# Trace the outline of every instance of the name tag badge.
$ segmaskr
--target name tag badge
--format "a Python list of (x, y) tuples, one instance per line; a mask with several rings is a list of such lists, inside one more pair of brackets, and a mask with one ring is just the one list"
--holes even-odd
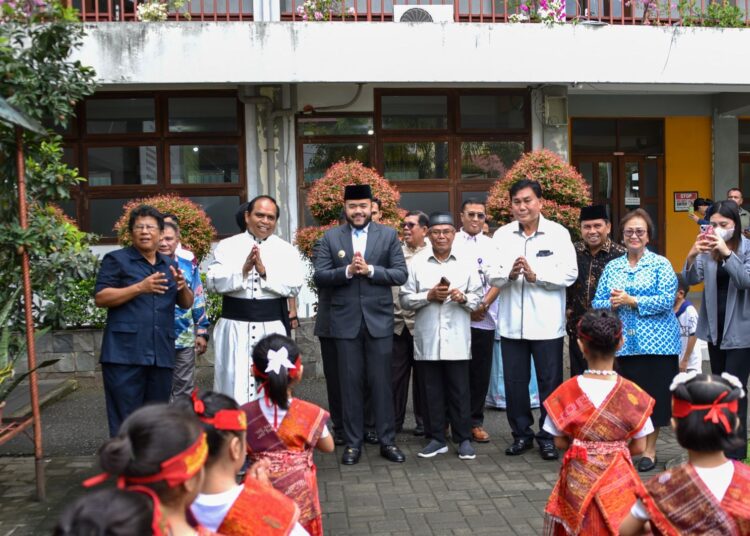
[(541, 250), (535, 255), (538, 257), (547, 257), (553, 255), (553, 252), (550, 250)]

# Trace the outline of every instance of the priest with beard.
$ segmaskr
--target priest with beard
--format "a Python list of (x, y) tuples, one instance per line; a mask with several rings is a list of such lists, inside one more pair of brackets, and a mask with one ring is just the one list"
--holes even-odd
[(372, 192), (369, 185), (347, 185), (344, 194), (344, 206), (346, 223), (327, 231), (316, 246), (314, 257), (314, 282), (320, 288), (329, 288), (331, 297), (330, 320), (330, 334), (336, 341), (343, 410), (343, 423), (346, 448), (341, 459), (344, 465), (358, 464), (363, 446), (364, 434), (364, 396), (366, 384), (370, 386), (377, 433), (380, 440), (380, 455), (397, 464), (404, 461), (405, 457), (395, 444), (394, 412), (391, 383), (391, 359), (393, 336), (393, 298), (391, 287), (403, 285), (407, 277), (406, 264), (396, 230), (372, 221)]

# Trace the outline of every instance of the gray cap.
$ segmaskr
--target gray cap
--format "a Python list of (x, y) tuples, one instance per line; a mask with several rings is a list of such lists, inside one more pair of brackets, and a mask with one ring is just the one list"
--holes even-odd
[(429, 219), (429, 228), (438, 225), (449, 225), (455, 227), (454, 221), (452, 215), (448, 212), (441, 211), (437, 211), (430, 214)]

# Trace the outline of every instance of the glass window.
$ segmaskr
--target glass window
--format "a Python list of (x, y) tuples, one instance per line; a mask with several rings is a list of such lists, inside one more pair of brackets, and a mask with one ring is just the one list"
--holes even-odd
[(488, 191), (465, 191), (461, 193), (461, 199), (462, 203), (468, 200), (475, 200), (480, 202), (485, 203), (488, 195)]
[(62, 162), (66, 164), (69, 168), (74, 168), (77, 166), (76, 162), (75, 151), (74, 147), (68, 146), (64, 146), (63, 151)]
[(382, 128), (407, 130), (418, 129), (448, 129), (448, 96), (413, 95), (415, 96), (382, 96), (381, 103)]
[(239, 183), (239, 154), (238, 147), (234, 145), (191, 145), (170, 145), (170, 180), (172, 184), (212, 184)]
[(67, 216), (74, 220), (77, 220), (77, 203), (75, 199), (68, 199), (66, 200), (59, 200), (55, 202), (62, 210)]
[(232, 14), (240, 13), (240, 8), (243, 15), (248, 15), (253, 13), (253, 0), (226, 0), (216, 1), (190, 0), (190, 12), (196, 15), (202, 12), (208, 14), (216, 13), (222, 15), (227, 13)]
[(435, 211), (450, 211), (449, 192), (401, 192), (400, 207), (408, 211), (419, 210), (429, 214)]
[(448, 177), (449, 169), (448, 142), (418, 142), (414, 143), (383, 143), (384, 160), (383, 165), (385, 178), (393, 180), (444, 179)]
[(298, 118), (298, 135), (307, 137), (314, 136), (366, 135), (374, 135), (374, 126), (372, 117), (331, 117), (327, 118), (315, 117), (313, 118)]
[(572, 123), (572, 148), (574, 153), (610, 153), (617, 151), (617, 122), (613, 119), (575, 119)]
[(87, 100), (85, 104), (86, 112), (86, 130), (88, 134), (150, 133), (156, 131), (155, 109), (154, 98), (122, 98), (120, 99), (97, 99)]
[(218, 234), (223, 235), (233, 235), (239, 233), (235, 215), (241, 203), (239, 196), (198, 196), (189, 198), (203, 208), (203, 209), (210, 218), (213, 225), (216, 229)]
[(521, 95), (464, 95), (459, 98), (460, 114), (460, 128), (465, 129), (494, 130), (520, 130), (526, 127), (525, 97)]
[(303, 144), (303, 157), (304, 179), (306, 183), (310, 183), (323, 176), (329, 167), (343, 159), (356, 160), (369, 167), (371, 165), (370, 156), (370, 143), (361, 143), (353, 142), (351, 143), (329, 143)]
[(117, 235), (113, 229), (114, 225), (123, 213), (123, 207), (131, 199), (125, 198), (117, 199), (89, 199), (90, 232), (106, 237), (113, 237)]
[(739, 120), (738, 123), (739, 145), (739, 152), (745, 153), (750, 152), (750, 120)]
[(89, 186), (131, 185), (151, 185), (157, 183), (158, 158), (156, 146), (134, 146), (132, 147), (91, 147), (87, 149), (88, 161), (88, 180)]
[(525, 146), (524, 142), (509, 141), (505, 142), (462, 142), (461, 147), (461, 179), (495, 179), (503, 177), (509, 168), (524, 154)]
[(661, 120), (655, 120), (622, 120), (618, 121), (619, 127), (619, 150), (627, 153), (650, 154), (664, 154), (664, 122)]
[(169, 133), (222, 132), (236, 132), (238, 127), (237, 106), (237, 100), (233, 97), (215, 97), (207, 98), (194, 97), (190, 98), (168, 98), (168, 115)]

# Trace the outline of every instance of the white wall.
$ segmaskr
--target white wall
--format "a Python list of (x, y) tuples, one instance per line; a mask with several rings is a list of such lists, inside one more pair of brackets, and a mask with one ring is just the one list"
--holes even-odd
[(557, 83), (652, 85), (656, 84), (693, 85), (685, 91), (701, 86), (707, 89), (750, 84), (750, 69), (743, 69), (750, 49), (750, 32), (743, 29), (685, 28), (674, 27), (562, 25), (550, 28), (540, 24), (424, 23), (326, 23), (167, 22), (134, 24), (112, 23), (86, 23), (87, 36), (77, 58), (96, 69), (100, 81), (105, 84), (339, 82), (411, 83), (428, 82), (453, 83), (477, 82), (518, 84)]

